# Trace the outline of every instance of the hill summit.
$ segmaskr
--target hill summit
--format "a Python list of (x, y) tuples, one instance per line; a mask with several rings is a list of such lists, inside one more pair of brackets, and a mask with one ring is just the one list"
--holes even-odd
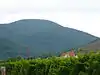
[[(64, 27), (54, 22), (46, 20), (34, 19), (23, 19), (25, 20), (21, 20), (7, 24), (1, 24), (0, 27), (0, 47), (1, 53), (0, 58), (6, 58), (10, 56), (10, 57), (14, 57), (18, 55), (25, 56), (29, 53), (30, 56), (36, 56), (40, 55), (44, 53), (51, 53), (55, 55), (57, 53), (73, 48), (77, 48), (82, 45), (84, 45), (92, 41), (97, 39), (97, 37), (91, 35), (77, 30), (66, 27)], [(5, 38), (6, 40), (6, 41), (4, 40)], [(7, 56), (2, 56), (5, 55)]]

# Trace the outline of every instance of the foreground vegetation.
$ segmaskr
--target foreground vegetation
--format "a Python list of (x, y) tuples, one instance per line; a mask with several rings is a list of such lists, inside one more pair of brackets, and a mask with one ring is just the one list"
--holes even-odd
[(33, 58), (28, 59), (24, 59), (19, 57), (18, 58), (10, 59), (4, 62), (1, 62), (0, 66), (6, 66), (6, 71), (7, 75), (100, 75), (100, 53), (96, 54), (94, 53), (90, 53), (88, 54), (82, 55), (78, 54), (78, 58), (72, 57), (68, 58), (58, 57), (40, 58), (32, 59)]

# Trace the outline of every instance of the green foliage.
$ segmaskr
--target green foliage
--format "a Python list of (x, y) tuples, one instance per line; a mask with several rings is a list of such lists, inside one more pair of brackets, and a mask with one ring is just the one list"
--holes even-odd
[(44, 58), (28, 59), (24, 59), (20, 57), (14, 58), (12, 58), (8, 59), (5, 63), (5, 61), (0, 63), (0, 66), (6, 66), (7, 75), (100, 75), (100, 53), (95, 53), (91, 52), (91, 53), (83, 55), (79, 54), (78, 53), (78, 58), (73, 57), (67, 58), (60, 57), (56, 57), (52, 56), (54, 57)]

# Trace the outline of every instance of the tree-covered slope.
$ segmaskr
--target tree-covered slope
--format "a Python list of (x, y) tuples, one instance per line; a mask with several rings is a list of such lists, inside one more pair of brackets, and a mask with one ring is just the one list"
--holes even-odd
[[(63, 27), (58, 24), (47, 20), (31, 19), (26, 19), (24, 20), (20, 20), (12, 23), (6, 24), (1, 24), (0, 27), (0, 39), (3, 38), (7, 38), (5, 39), (10, 40), (16, 44), (18, 44), (18, 46), (21, 46), (22, 50), (25, 50), (21, 52), (25, 55), (27, 48), (29, 48), (29, 53), (31, 56), (35, 55), (39, 55), (39, 54), (51, 52), (55, 54), (57, 52), (59, 52), (70, 49), (71, 48), (76, 48), (82, 45), (84, 45), (98, 38), (96, 37), (95, 37), (89, 34), (73, 29), (65, 27)], [(20, 50), (17, 48), (15, 47), (17, 46), (9, 43), (7, 46), (10, 45), (14, 48), (10, 51), (13, 52), (17, 52), (17, 54)], [(10, 50), (9, 48), (7, 49), (6, 50), (6, 45), (5, 46), (4, 44), (5, 48), (2, 49), (0, 48), (1, 52), (3, 50), (5, 53), (9, 51)], [(0, 46), (1, 48), (2, 46), (2, 42), (0, 45)], [(6, 44), (6, 42), (4, 41), (3, 43)], [(13, 56), (13, 53), (12, 54)]]

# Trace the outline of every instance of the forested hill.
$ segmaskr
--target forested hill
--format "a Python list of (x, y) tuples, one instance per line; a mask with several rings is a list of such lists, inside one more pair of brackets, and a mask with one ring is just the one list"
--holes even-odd
[[(92, 41), (97, 39), (97, 37), (91, 35), (77, 30), (65, 27), (62, 26), (58, 24), (51, 21), (46, 20), (34, 19), (23, 19), (25, 20), (20, 20), (12, 23), (6, 24), (1, 24), (0, 27), (0, 47), (1, 53), (0, 58), (7, 58), (9, 56), (15, 56), (21, 54), (19, 55), (26, 56), (27, 54), (27, 49), (29, 49), (29, 55), (34, 56), (34, 55), (37, 56), (44, 53), (49, 53), (49, 52), (53, 54), (67, 50), (71, 48), (75, 48), (80, 46), (83, 45), (84, 45)], [(6, 41), (4, 40), (1, 39), (6, 39)]]

